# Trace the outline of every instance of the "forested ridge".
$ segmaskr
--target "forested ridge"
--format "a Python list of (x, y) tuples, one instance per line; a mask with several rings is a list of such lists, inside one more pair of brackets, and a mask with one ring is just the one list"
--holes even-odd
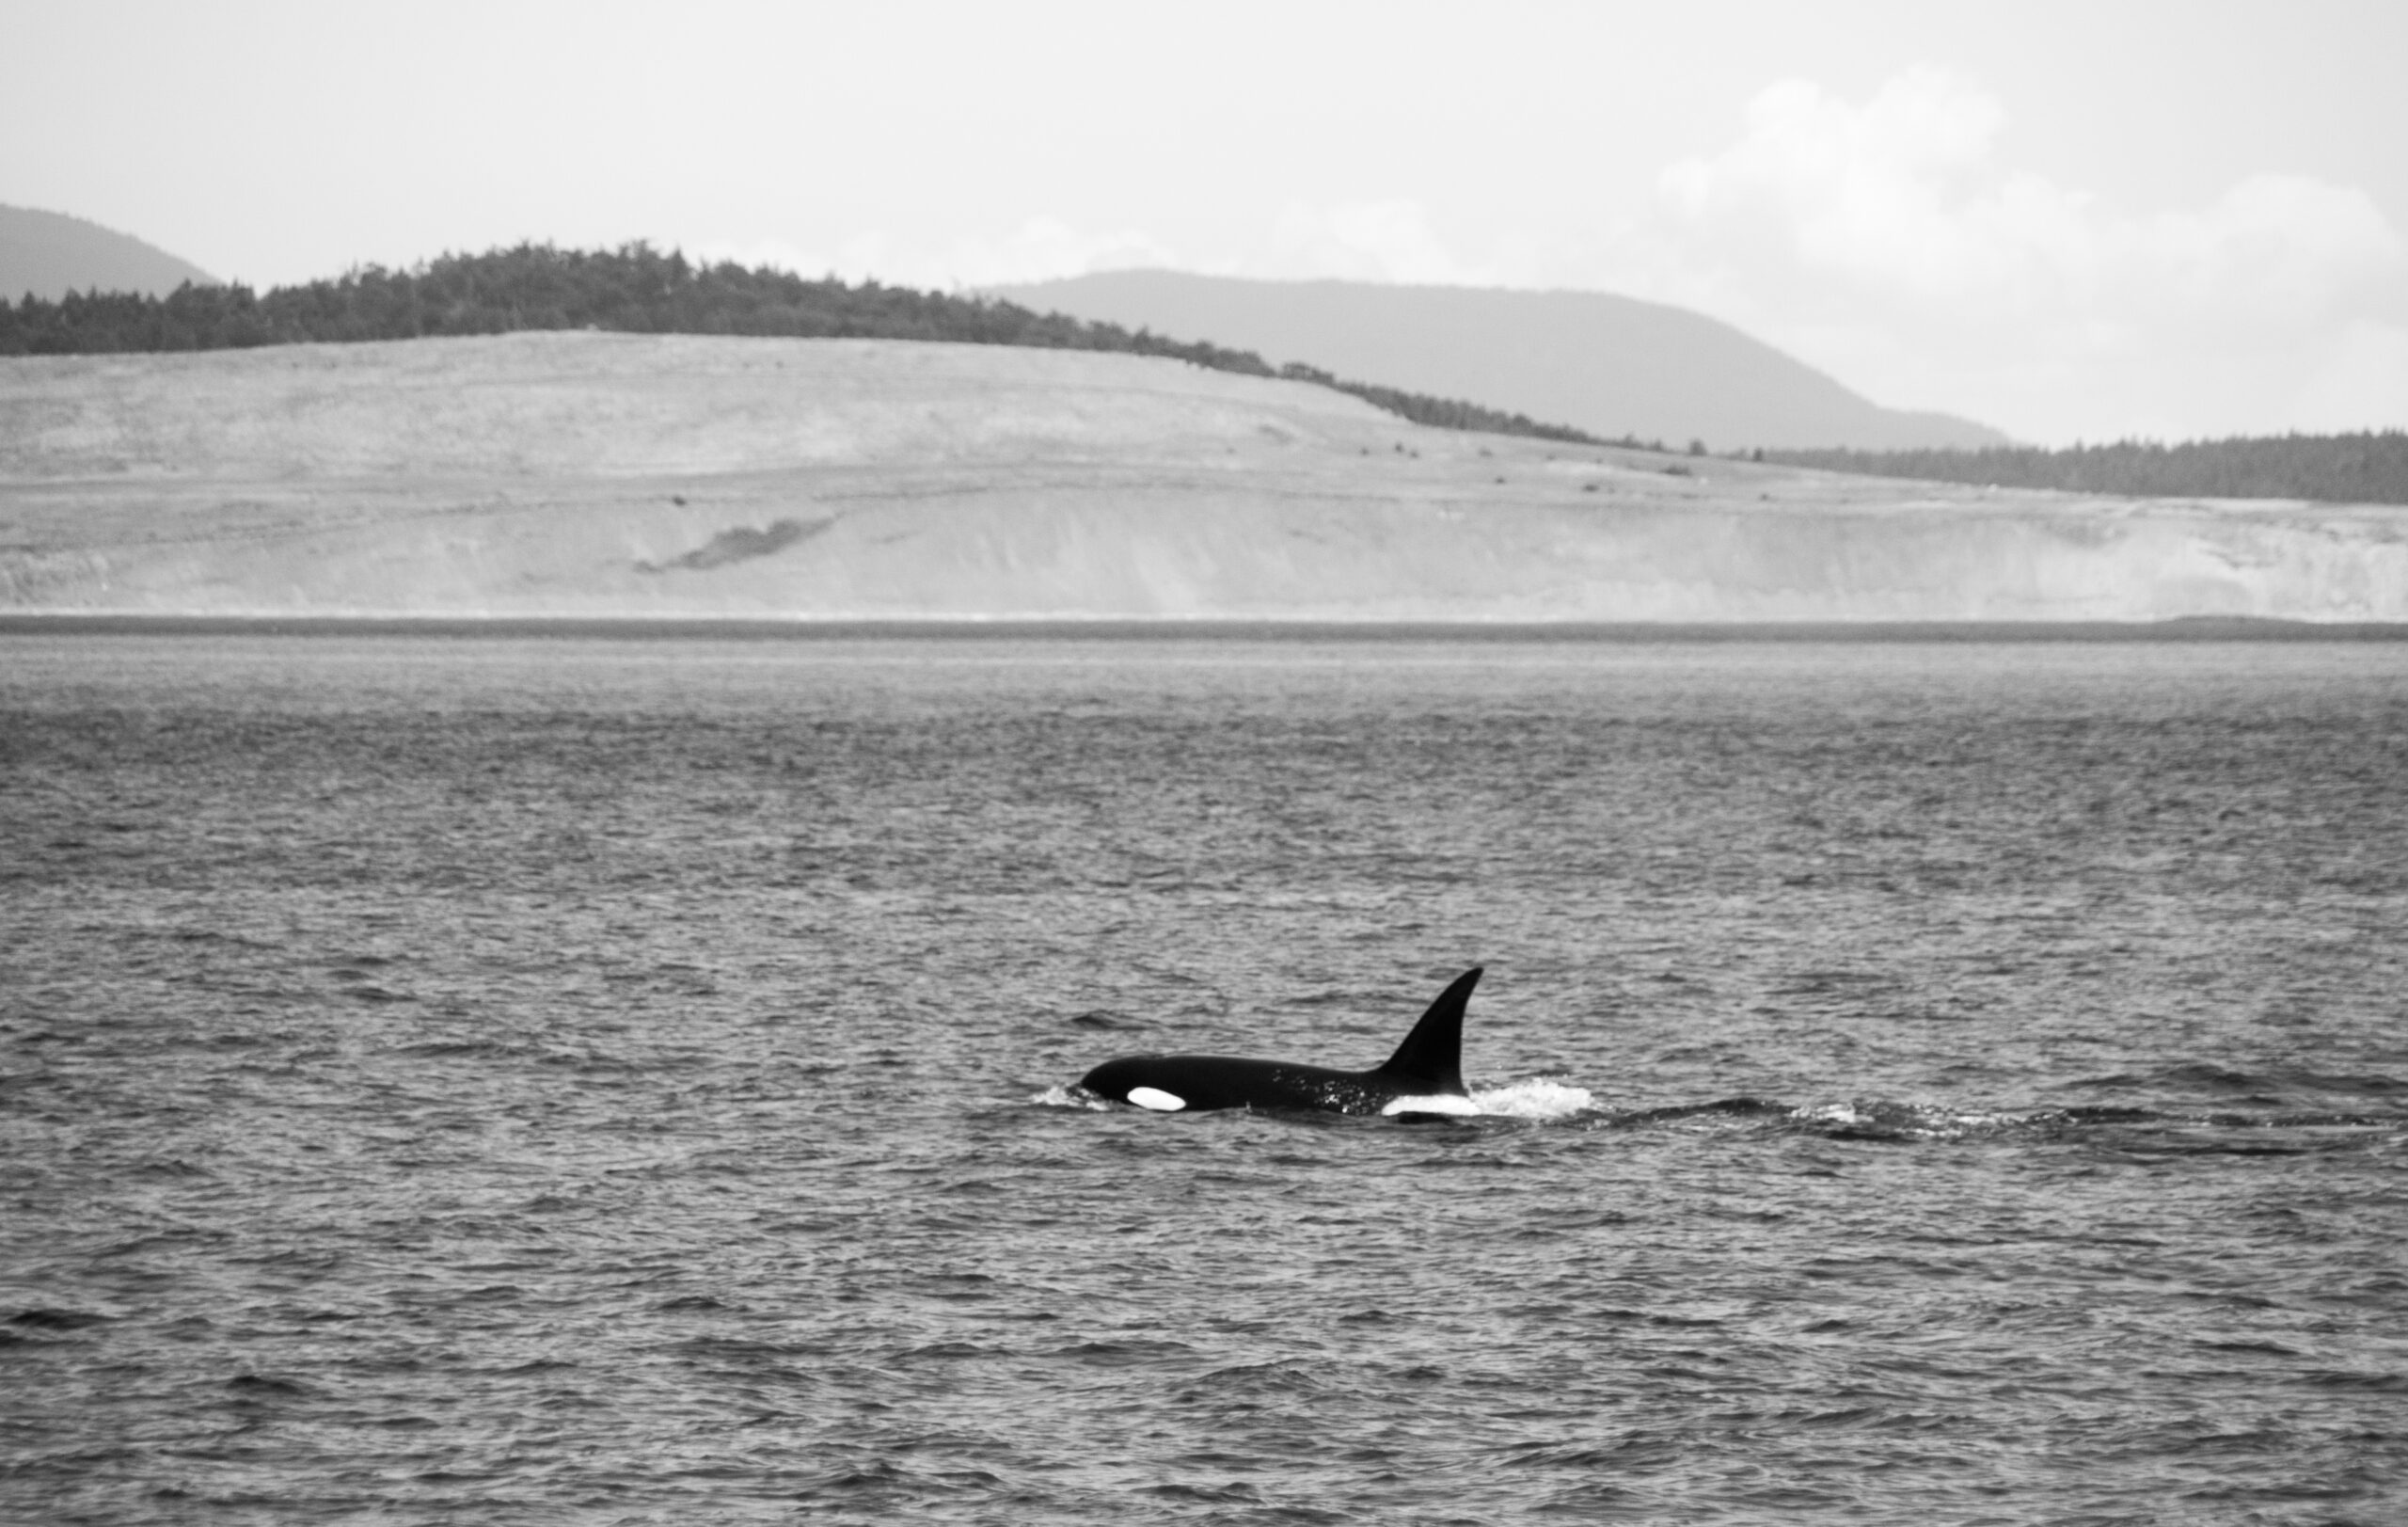
[(0, 302), (0, 356), (214, 350), (303, 342), (341, 342), (565, 329), (739, 336), (902, 339), (1127, 353), (1169, 358), (1228, 373), (1307, 381), (1344, 391), (1414, 422), (1442, 427), (1601, 444), (1581, 432), (1464, 402), (1340, 379), (1307, 365), (1275, 369), (1255, 353), (1033, 310), (1008, 301), (801, 276), (726, 262), (702, 265), (638, 242), (611, 251), (576, 251), (528, 244), (478, 255), (447, 255), (408, 271), (364, 266), (343, 276), (257, 294), (245, 285), (182, 286), (167, 295), (71, 293), (57, 301)]
[(1763, 460), (1851, 473), (1932, 480), (1959, 484), (2129, 496), (2308, 500), (2337, 502), (2408, 503), (2408, 431), (2393, 430), (2328, 436), (2288, 435), (2165, 444), (2132, 440), (2053, 450), (2033, 447), (1875, 452), (1842, 450), (1762, 452)]

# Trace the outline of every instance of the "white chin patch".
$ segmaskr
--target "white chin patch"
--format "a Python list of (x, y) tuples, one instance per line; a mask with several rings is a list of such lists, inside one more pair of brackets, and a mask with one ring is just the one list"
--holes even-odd
[(1128, 1103), (1143, 1108), (1155, 1111), (1177, 1111), (1184, 1109), (1186, 1104), (1184, 1099), (1177, 1095), (1152, 1088), (1141, 1086), (1130, 1089), (1126, 1095)]
[(1466, 1116), (1477, 1114), (1481, 1110), (1469, 1097), (1459, 1095), (1401, 1096), (1387, 1104), (1382, 1110), (1383, 1117), (1412, 1113)]

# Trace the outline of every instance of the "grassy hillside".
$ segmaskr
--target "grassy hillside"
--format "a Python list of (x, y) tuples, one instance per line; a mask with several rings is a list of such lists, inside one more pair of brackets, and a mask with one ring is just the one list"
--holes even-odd
[[(1703, 447), (1752, 420), (1753, 439), (1930, 437), (1930, 418), (1883, 411), (1737, 331), (1682, 310), (1590, 294), (1531, 294), (1319, 283), (1236, 282), (1152, 272), (1087, 278), (1027, 291), (1058, 296), (1088, 316), (1072, 316), (1006, 301), (688, 262), (640, 244), (598, 253), (528, 245), (394, 271), (373, 267), (261, 294), (244, 286), (182, 286), (163, 296), (132, 291), (0, 301), (0, 357), (193, 351), (555, 330), (914, 340), (1170, 358), (1234, 374), (1312, 382), (1424, 425), (1583, 445)], [(2321, 498), (2343, 501), (2400, 501), (2408, 453), (2389, 436), (2049, 453), (1999, 445), (1974, 450), (1773, 452), (1783, 462), (1869, 473), (2121, 494)], [(1093, 314), (1184, 312), (1214, 339), (1182, 340)], [(1318, 343), (1376, 381), (1343, 375), (1293, 353), (1297, 343)], [(1619, 428), (1547, 423), (1553, 403), (1622, 422)], [(1228, 342), (1231, 334), (1266, 339), (1279, 364)], [(1940, 437), (1996, 438), (1991, 432), (1944, 422)], [(1538, 417), (1494, 404), (1539, 398)], [(1398, 376), (1436, 378), (1432, 391), (1397, 384)]]
[[(1177, 342), (1150, 332), (1038, 311), (1004, 301), (799, 276), (724, 263), (705, 266), (636, 244), (608, 252), (567, 251), (531, 244), (474, 256), (450, 255), (409, 272), (366, 267), (335, 278), (258, 294), (244, 286), (179, 288), (163, 297), (134, 292), (71, 294), (55, 301), (0, 302), (0, 356), (169, 352), (575, 329), (647, 333), (919, 340), (1157, 356), (1245, 375), (1274, 374), (1260, 356), (1203, 341)], [(1588, 438), (1581, 432), (1465, 401), (1352, 382), (1308, 367), (1290, 366), (1283, 374), (1366, 398), (1387, 410), (1430, 425), (1570, 440)]]

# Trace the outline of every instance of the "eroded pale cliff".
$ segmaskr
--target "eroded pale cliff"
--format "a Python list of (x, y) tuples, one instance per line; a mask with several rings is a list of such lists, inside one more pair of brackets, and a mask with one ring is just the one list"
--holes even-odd
[(1959, 489), (1420, 429), (1328, 390), (1126, 356), (883, 342), (523, 334), (487, 339), (0, 362), (0, 609), (61, 612), (862, 618), (1143, 617), (1450, 621), (2146, 620), (2215, 614), (2341, 621), (2408, 621), (2408, 510), (2093, 498)]

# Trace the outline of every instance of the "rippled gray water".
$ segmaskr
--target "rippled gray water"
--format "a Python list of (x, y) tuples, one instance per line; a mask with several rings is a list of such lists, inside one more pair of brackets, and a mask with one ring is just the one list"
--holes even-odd
[[(50, 1522), (2397, 1522), (2408, 1509), (2408, 645), (1915, 645), (152, 638), (16, 634), (0, 657), (0, 1519)], [(1453, 1124), (1095, 1108), (1067, 1085), (1109, 1055), (1172, 1048), (1372, 1065), (1450, 976), (1482, 962), (1464, 1069), (1493, 1116)]]

